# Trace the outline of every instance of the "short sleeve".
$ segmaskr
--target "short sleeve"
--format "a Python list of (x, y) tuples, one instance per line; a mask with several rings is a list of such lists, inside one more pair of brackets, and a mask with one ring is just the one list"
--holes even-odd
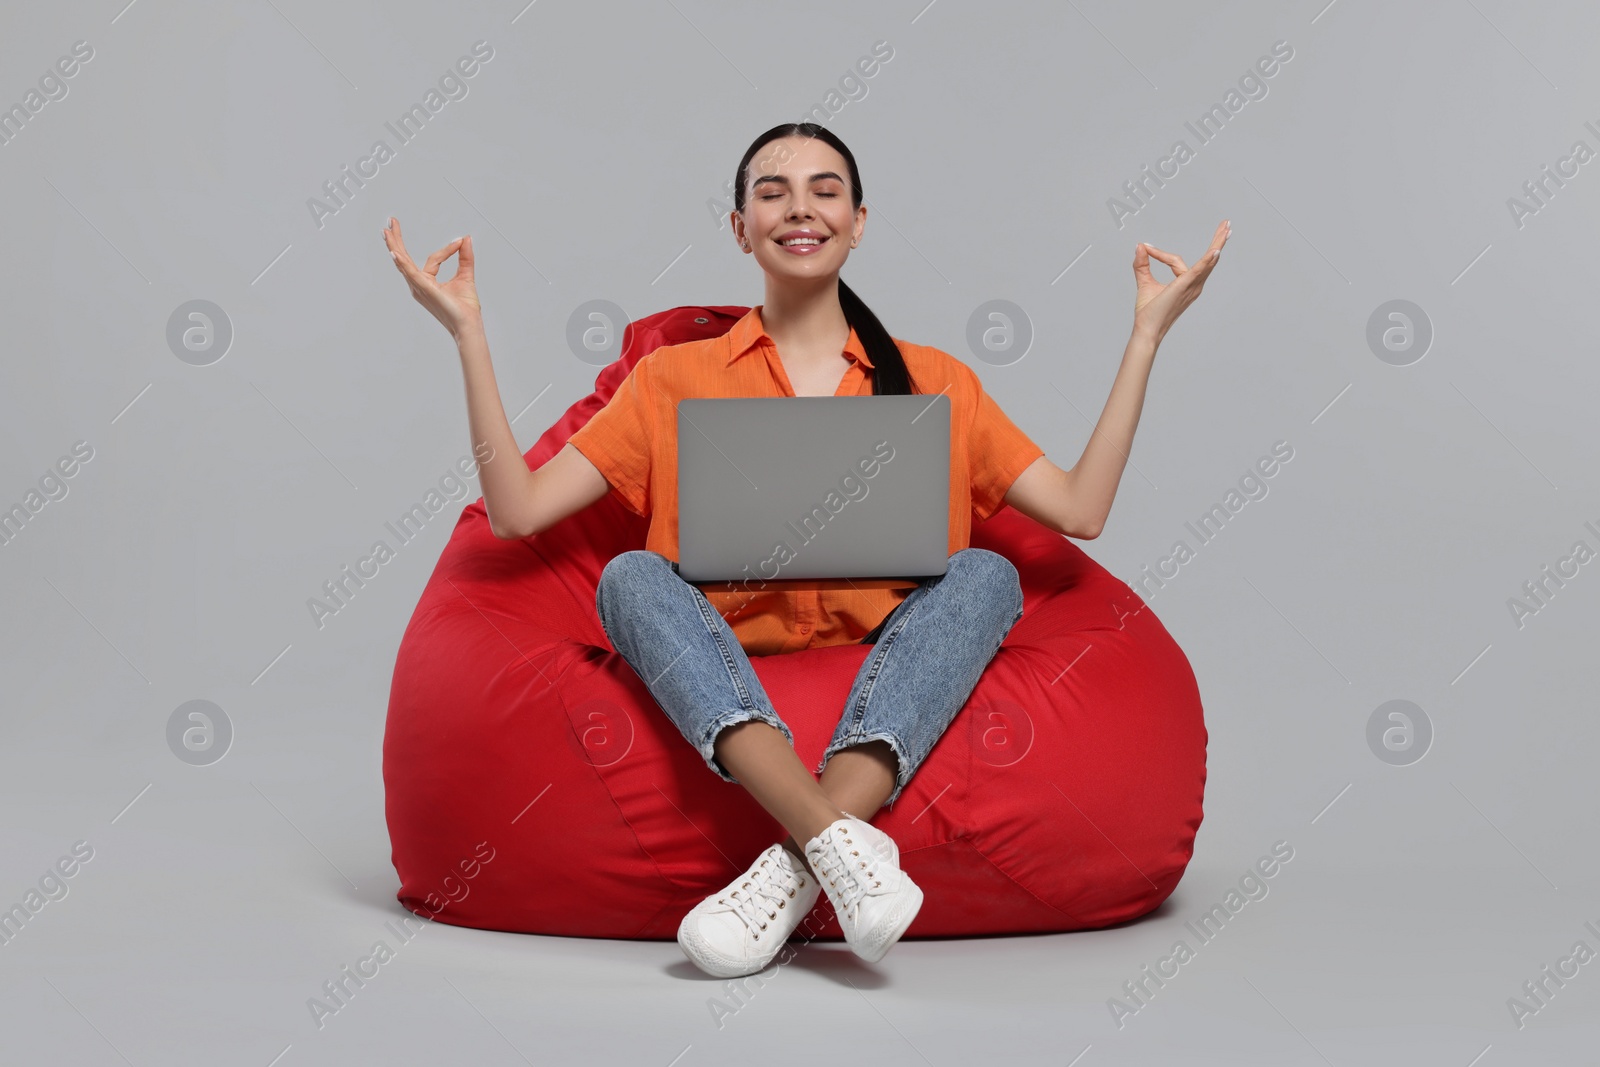
[(1018, 476), (1045, 452), (1010, 420), (991, 396), (984, 391), (981, 380), (971, 368), (957, 361), (975, 396), (975, 409), (967, 438), (973, 512), (980, 521), (988, 519), (1003, 506), (1005, 496)]
[(648, 515), (650, 508), (649, 489), (655, 433), (655, 420), (652, 400), (654, 391), (651, 386), (652, 358), (647, 355), (634, 366), (607, 404), (569, 437), (568, 443), (593, 463), (630, 510), (641, 517)]

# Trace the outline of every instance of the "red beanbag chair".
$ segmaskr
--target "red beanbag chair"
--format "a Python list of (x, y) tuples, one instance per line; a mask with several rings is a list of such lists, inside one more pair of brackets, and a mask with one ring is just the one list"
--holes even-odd
[[(672, 939), (684, 914), (786, 834), (743, 789), (714, 775), (672, 725), (628, 663), (612, 649), (595, 612), (595, 592), (602, 568), (617, 552), (644, 547), (646, 524), (612, 495), (529, 540), (499, 540), (491, 534), (481, 498), (464, 509), (404, 633), (394, 669), (383, 752), (386, 810), (401, 903), (415, 913), (469, 928), (626, 939)], [(1069, 541), (1008, 508), (973, 529), (972, 544), (1006, 555), (1020, 573), (1025, 609), (964, 707), (894, 805), (872, 819), (900, 846), (903, 867), (927, 895), (907, 937), (1071, 930), (1112, 925), (1150, 912), (1172, 892), (1186, 868), (1201, 819), (1207, 735), (1195, 678), (1184, 654), (1144, 602)], [(795, 737), (800, 760), (815, 768), (870, 645), (844, 645), (753, 659), (754, 669)], [(748, 308), (683, 306), (631, 323), (624, 334), (624, 356), (599, 373), (595, 393), (576, 402), (524, 457), (535, 470), (607, 401), (638, 359), (659, 346), (725, 333)], [(822, 938), (837, 939), (840, 930), (824, 900)]]

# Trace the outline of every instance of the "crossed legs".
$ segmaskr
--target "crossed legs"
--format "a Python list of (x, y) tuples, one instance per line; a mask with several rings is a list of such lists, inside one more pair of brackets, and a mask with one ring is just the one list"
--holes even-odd
[(680, 925), (678, 940), (686, 955), (705, 972), (725, 978), (764, 969), (824, 890), (854, 953), (874, 963), (901, 937), (919, 912), (924, 893), (898, 866), (895, 843), (869, 822), (882, 806), (897, 797), (971, 693), (1010, 627), (1022, 615), (1022, 594), (1014, 566), (995, 552), (969, 547), (951, 555), (946, 573), (917, 585), (879, 626), (815, 773), (800, 761), (790, 729), (777, 714), (757, 674), (726, 621), (697, 587), (681, 578), (664, 555), (646, 550), (622, 552), (606, 564), (597, 587), (596, 608), (605, 632), (682, 734), (721, 778), (740, 784), (789, 835), (779, 846), (769, 845), (746, 872), (690, 910)]

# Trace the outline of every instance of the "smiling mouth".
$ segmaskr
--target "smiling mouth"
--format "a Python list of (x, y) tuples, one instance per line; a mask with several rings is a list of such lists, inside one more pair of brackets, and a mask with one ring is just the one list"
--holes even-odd
[(776, 240), (775, 243), (786, 250), (800, 254), (808, 254), (820, 249), (830, 238), (797, 238), (785, 240)]

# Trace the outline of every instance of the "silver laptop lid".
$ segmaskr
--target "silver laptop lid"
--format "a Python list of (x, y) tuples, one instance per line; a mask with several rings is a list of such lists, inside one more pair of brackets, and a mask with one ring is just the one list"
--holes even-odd
[(752, 579), (899, 577), (919, 579), (945, 573), (949, 553), (950, 399), (943, 395), (704, 398), (682, 399), (678, 405), (678, 504), (680, 576), (692, 582)]

